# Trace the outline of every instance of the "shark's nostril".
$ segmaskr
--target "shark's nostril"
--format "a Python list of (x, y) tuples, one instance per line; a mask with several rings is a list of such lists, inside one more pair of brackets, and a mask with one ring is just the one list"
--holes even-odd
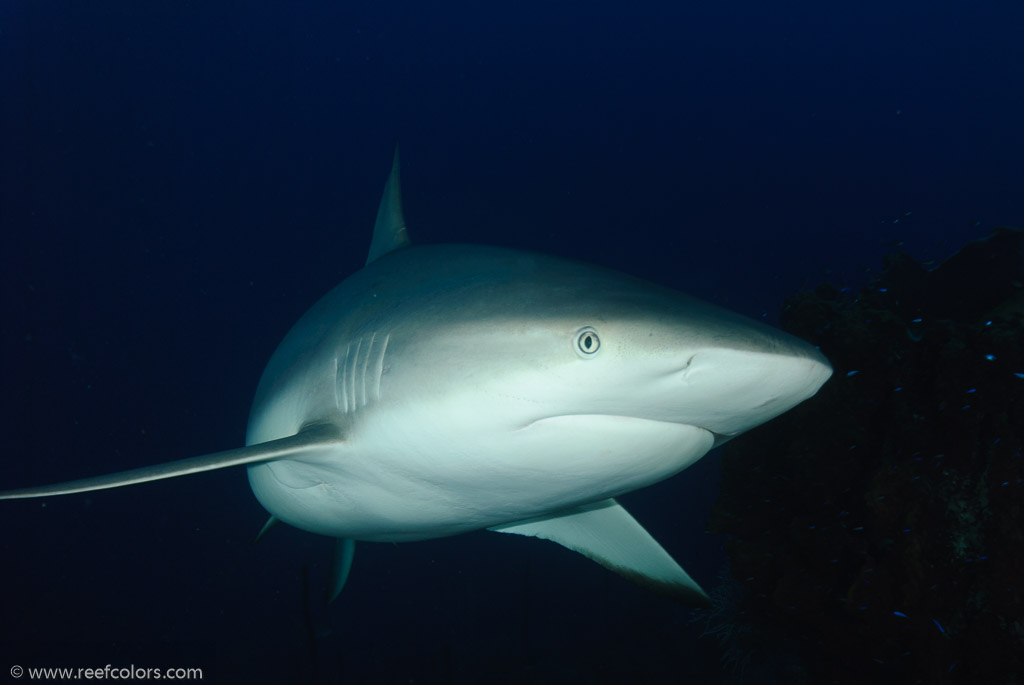
[(685, 361), (681, 367), (680, 366), (680, 371), (684, 379), (691, 369), (694, 360), (696, 356), (695, 354), (691, 354)]

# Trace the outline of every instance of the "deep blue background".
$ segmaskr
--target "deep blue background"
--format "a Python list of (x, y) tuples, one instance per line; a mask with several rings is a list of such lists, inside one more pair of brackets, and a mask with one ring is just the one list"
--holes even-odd
[[(1019, 1), (870, 3), (481, 3), (31, 2), (0, 3), (0, 229), (3, 235), (3, 487), (29, 485), (179, 458), (242, 444), (248, 406), (263, 365), (292, 322), (323, 293), (362, 264), (393, 145), (401, 141), (406, 215), (417, 243), (468, 241), (540, 250), (612, 266), (772, 321), (785, 296), (824, 279), (855, 286), (898, 244), (921, 260), (940, 260), (999, 223), (1024, 224), (1024, 41), (1024, 6)], [(316, 600), (326, 576), (327, 540), (285, 528), (254, 547), (250, 540), (265, 518), (239, 469), (85, 496), (4, 503), (1, 541), (4, 581), (0, 665), (200, 665), (213, 682), (305, 679), (312, 663), (301, 609), (303, 564)], [(481, 533), (426, 543), (360, 546), (349, 587), (335, 606), (313, 610), (322, 682), (344, 670), (351, 682), (484, 682), (504, 673), (510, 681), (594, 682), (596, 676), (726, 679), (712, 640), (699, 640), (688, 611), (643, 593), (579, 556), (540, 541)], [(717, 483), (714, 455), (681, 477), (625, 499), (627, 505), (699, 581), (712, 588), (724, 564), (718, 541), (703, 532)]]

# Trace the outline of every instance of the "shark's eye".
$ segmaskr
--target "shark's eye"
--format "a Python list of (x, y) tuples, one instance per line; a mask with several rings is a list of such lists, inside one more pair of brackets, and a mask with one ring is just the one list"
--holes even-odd
[(597, 353), (600, 347), (600, 340), (595, 329), (591, 327), (583, 327), (575, 335), (574, 347), (578, 355), (584, 358), (590, 357)]

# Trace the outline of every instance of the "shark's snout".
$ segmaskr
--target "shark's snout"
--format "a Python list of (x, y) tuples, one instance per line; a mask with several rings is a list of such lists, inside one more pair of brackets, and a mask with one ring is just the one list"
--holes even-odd
[(684, 397), (683, 410), (691, 415), (685, 420), (721, 436), (735, 436), (785, 412), (815, 394), (831, 375), (832, 367), (819, 351), (802, 343), (784, 350), (758, 351), (723, 348), (711, 348), (700, 351), (690, 356), (678, 375)]

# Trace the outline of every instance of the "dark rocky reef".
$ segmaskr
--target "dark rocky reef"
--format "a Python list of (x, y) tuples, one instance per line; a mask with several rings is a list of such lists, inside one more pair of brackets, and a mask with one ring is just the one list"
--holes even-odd
[(782, 315), (783, 327), (819, 346), (835, 366), (834, 376), (811, 401), (724, 447), (723, 483), (711, 524), (712, 532), (725, 534), (731, 572), (743, 590), (727, 634), (743, 636), (744, 644), (726, 648), (749, 650), (762, 664), (777, 660), (758, 676), (758, 682), (815, 683), (1024, 683), (1024, 247), (1024, 231), (1004, 228), (968, 246), (930, 272), (902, 253), (887, 258), (882, 274), (858, 294), (827, 285), (788, 299)]

